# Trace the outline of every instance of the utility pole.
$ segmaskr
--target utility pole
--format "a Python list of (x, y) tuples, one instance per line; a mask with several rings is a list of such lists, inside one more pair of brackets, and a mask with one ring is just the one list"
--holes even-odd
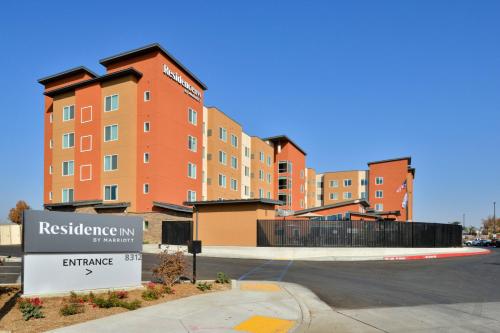
[(493, 214), (493, 233), (495, 239), (496, 237), (496, 202), (493, 202), (494, 211)]
[(465, 222), (465, 213), (463, 213), (462, 220), (463, 227), (465, 230), (465, 225), (466, 227)]

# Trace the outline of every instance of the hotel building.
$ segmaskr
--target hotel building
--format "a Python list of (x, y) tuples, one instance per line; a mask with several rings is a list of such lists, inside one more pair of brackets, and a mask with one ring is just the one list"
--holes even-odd
[[(261, 138), (244, 133), (243, 126), (216, 107), (204, 107), (206, 85), (159, 44), (153, 44), (102, 59), (100, 63), (104, 68), (104, 74), (100, 75), (84, 67), (78, 67), (38, 80), (44, 87), (44, 205), (46, 209), (96, 213), (139, 214), (144, 217), (145, 240), (159, 242), (163, 221), (191, 221), (192, 208), (184, 206), (185, 201), (245, 199), (256, 198), (281, 200), (283, 204), (277, 211), (279, 215), (290, 215), (297, 211), (356, 199), (367, 200), (373, 208), (383, 211), (401, 211), (401, 216), (412, 218), (413, 185), (414, 169), (410, 167), (410, 158), (373, 162), (369, 162), (369, 170), (317, 173), (311, 168), (306, 168), (306, 152), (286, 135)], [(406, 178), (407, 185), (403, 192), (390, 193), (392, 186)], [(397, 207), (408, 190), (407, 208)]]

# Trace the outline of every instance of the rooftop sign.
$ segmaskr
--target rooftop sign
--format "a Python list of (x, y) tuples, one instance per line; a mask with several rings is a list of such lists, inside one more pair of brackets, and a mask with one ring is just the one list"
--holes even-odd
[(172, 71), (168, 66), (169, 65), (164, 64), (163, 67), (163, 72), (164, 74), (172, 79), (185, 88), (185, 92), (191, 97), (198, 101), (200, 101), (201, 97), (201, 93), (199, 91), (186, 81), (185, 81), (181, 75), (177, 73)]

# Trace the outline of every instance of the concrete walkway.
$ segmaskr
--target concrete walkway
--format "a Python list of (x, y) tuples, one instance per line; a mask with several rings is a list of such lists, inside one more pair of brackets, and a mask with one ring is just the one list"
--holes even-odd
[[(489, 250), (474, 247), (452, 248), (326, 248), (278, 247), (269, 248), (265, 247), (211, 246), (204, 246), (202, 252), (199, 256), (226, 258), (255, 259), (276, 260), (297, 260), (320, 261), (357, 261), (380, 260), (400, 260), (423, 259), (432, 259), (441, 257), (477, 255), (482, 254), (488, 254)], [(145, 244), (143, 247), (143, 252), (148, 253), (157, 253), (161, 251), (158, 244)], [(163, 249), (187, 251), (187, 246), (172, 245), (168, 246), (162, 245), (161, 249)]]
[(175, 333), (198, 332), (211, 332), (215, 333), (234, 332), (266, 333), (305, 332), (376, 332), (374, 328), (334, 311), (309, 290), (296, 284), (252, 281), (246, 282), (233, 282), (233, 289), (228, 291), (212, 293), (190, 297), (111, 316), (51, 331), (59, 333), (94, 332), (119, 332), (123, 333), (134, 332), (164, 332)]

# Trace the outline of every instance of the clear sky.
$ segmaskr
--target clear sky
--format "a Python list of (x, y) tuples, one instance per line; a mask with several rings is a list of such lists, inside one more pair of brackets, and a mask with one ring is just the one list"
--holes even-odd
[(500, 1), (438, 1), (280, 1), (37, 1), (5, 0), (0, 3), (0, 62), (2, 66), (0, 80), (1, 107), (0, 220), (5, 219), (8, 210), (19, 199), (25, 199), (33, 208), (41, 208), (43, 181), (43, 87), (36, 82), (38, 78), (81, 65), (100, 73), (104, 72), (99, 59), (154, 42), (160, 43), (208, 85), (204, 104), (217, 106), (242, 124), (247, 134), (263, 136), (287, 134), (307, 152), (307, 165), (320, 171), (366, 168), (368, 161), (411, 155), (416, 172), (415, 189), (415, 220), (446, 222), (461, 219), (464, 212), (468, 224), (478, 225), (481, 219), (492, 213), (492, 202), (500, 200)]

